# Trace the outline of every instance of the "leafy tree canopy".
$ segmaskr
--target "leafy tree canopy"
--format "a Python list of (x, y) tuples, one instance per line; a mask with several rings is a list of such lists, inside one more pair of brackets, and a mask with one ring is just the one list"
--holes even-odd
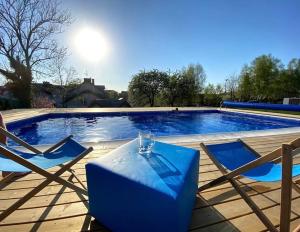
[(155, 104), (155, 98), (159, 95), (166, 85), (166, 84), (168, 80), (168, 75), (166, 72), (162, 72), (155, 69), (149, 72), (143, 71), (140, 72), (134, 76), (133, 77), (129, 84), (128, 90), (129, 92), (129, 101), (130, 101), (132, 105), (137, 106), (150, 105), (152, 108)]

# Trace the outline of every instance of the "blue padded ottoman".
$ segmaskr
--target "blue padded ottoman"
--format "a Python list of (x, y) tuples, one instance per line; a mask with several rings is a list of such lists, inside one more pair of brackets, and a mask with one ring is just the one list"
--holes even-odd
[(103, 157), (90, 161), (86, 166), (86, 170), (89, 199), (90, 214), (94, 217), (101, 223), (113, 231), (157, 232), (162, 231), (166, 232), (187, 231), (189, 225), (197, 191), (199, 166), (199, 151), (183, 147), (157, 142), (155, 142), (152, 153), (149, 157), (138, 154), (138, 140), (136, 139), (116, 149)]

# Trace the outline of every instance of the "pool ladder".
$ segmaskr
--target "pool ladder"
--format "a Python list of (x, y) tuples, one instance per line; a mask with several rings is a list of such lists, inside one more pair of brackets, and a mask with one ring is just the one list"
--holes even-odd
[(223, 105), (223, 101), (220, 102), (219, 110), (222, 110)]

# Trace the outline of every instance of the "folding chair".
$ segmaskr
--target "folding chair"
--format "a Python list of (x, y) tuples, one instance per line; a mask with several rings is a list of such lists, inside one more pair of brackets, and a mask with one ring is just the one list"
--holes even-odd
[[(275, 150), (264, 156), (261, 156), (254, 150), (244, 142), (241, 139), (234, 142), (220, 144), (204, 145), (202, 142), (200, 145), (213, 162), (221, 172), (222, 176), (198, 188), (199, 193), (200, 192), (211, 187), (221, 184), (228, 181), (242, 197), (267, 228), (271, 231), (278, 231), (276, 228), (260, 209), (239, 185), (234, 178), (238, 176), (242, 176), (257, 181), (265, 182), (282, 181), (281, 200), (280, 227), (280, 231), (289, 231), (289, 225), (291, 209), (291, 186), (300, 194), (300, 188), (296, 183), (292, 181), (292, 177), (300, 176), (300, 164), (296, 165), (292, 165), (292, 158), (294, 154), (299, 154), (300, 138), (298, 138), (288, 144), (282, 144), (282, 147)], [(282, 155), (282, 165), (272, 161), (279, 159)]]
[[(26, 148), (32, 152), (24, 152), (8, 146), (0, 145), (0, 171), (12, 172), (0, 181), (0, 186), (12, 179), (15, 175), (15, 173), (24, 172), (29, 172), (33, 171), (47, 178), (40, 184), (0, 214), (0, 222), (8, 216), (35, 195), (43, 189), (53, 181), (63, 185), (72, 189), (78, 193), (88, 196), (86, 188), (71, 168), (75, 164), (93, 150), (92, 146), (87, 149), (72, 139), (72, 135), (67, 137), (43, 152), (34, 147), (2, 128), (0, 128), (0, 132), (17, 143)], [(72, 176), (74, 176), (82, 187), (79, 187), (67, 180), (60, 177), (66, 171), (70, 172)], [(53, 174), (45, 170), (59, 165), (61, 168)]]

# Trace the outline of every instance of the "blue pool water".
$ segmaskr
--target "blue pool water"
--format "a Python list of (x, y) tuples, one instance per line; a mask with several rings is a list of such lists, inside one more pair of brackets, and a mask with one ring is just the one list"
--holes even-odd
[(286, 119), (228, 112), (215, 111), (199, 111), (177, 112), (147, 112), (115, 113), (82, 113), (60, 114), (50, 114), (11, 123), (7, 126), (9, 130), (26, 141), (31, 144), (52, 144), (72, 133), (77, 141), (82, 142), (95, 142), (122, 139), (136, 138), (138, 131), (151, 131), (156, 136), (186, 135), (246, 131), (284, 128), (293, 127), (300, 127), (300, 120)]

